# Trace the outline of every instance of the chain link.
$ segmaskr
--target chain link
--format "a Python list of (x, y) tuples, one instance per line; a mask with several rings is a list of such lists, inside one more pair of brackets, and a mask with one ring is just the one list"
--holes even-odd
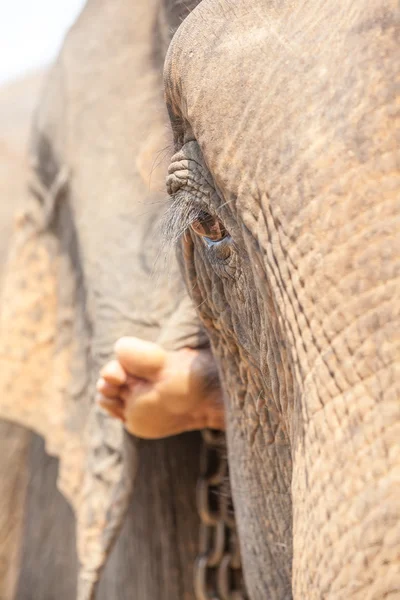
[(200, 463), (200, 474), (197, 487), (197, 505), (200, 518), (199, 553), (196, 560), (194, 582), (196, 600), (247, 600), (242, 576), (240, 552), (231, 497), (225, 435), (224, 433), (206, 429), (202, 433), (203, 440)]

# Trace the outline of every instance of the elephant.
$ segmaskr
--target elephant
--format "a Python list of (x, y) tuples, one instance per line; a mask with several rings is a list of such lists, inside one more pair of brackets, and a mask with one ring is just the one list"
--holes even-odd
[[(47, 453), (59, 459), (57, 485), (74, 509), (77, 520), (77, 538), (75, 542), (74, 513), (54, 488), (58, 462), (46, 456), (40, 438), (35, 436), (28, 452), (25, 515), (13, 572), (17, 573), (7, 599), (92, 598), (97, 579), (120, 528), (124, 524), (98, 586), (96, 598), (160, 598), (173, 600), (194, 597), (192, 568), (198, 551), (199, 518), (196, 505), (196, 484), (200, 471), (201, 436), (197, 432), (154, 442), (141, 441), (124, 434), (122, 425), (105, 415), (93, 402), (99, 369), (113, 354), (114, 342), (123, 334), (161, 342), (167, 349), (208, 345), (208, 340), (186, 292), (175, 256), (163, 257), (164, 242), (158, 226), (168, 200), (164, 184), (165, 159), (171, 143), (162, 89), (162, 66), (170, 38), (194, 3), (136, 2), (89, 0), (66, 38), (58, 58), (47, 74), (31, 131), (28, 189), (24, 194), (5, 271), (1, 323), (0, 380), (0, 415), (31, 429), (44, 438)], [(82, 573), (76, 590), (78, 558)]]
[[(37, 494), (40, 483), (54, 471), (54, 460), (41, 454), (41, 443), (38, 437), (23, 427), (4, 421), (0, 425), (0, 542), (0, 597), (6, 599), (14, 597), (17, 580), (19, 558), (26, 535), (25, 528), (26, 514), (30, 512), (26, 499)], [(37, 72), (20, 80), (3, 85), (0, 89), (0, 105), (1, 125), (0, 148), (1, 157), (0, 172), (0, 193), (3, 200), (0, 205), (0, 287), (3, 279), (3, 271), (12, 233), (13, 216), (24, 196), (25, 190), (24, 183), (28, 170), (25, 158), (25, 153), (30, 120), (43, 78), (43, 72)], [(55, 489), (51, 489), (48, 498), (54, 504), (56, 498), (61, 501), (56, 506), (60, 520), (63, 515), (63, 508), (68, 510), (66, 503)], [(34, 479), (29, 467), (31, 460), (34, 460)], [(36, 520), (36, 534), (41, 530)], [(52, 546), (55, 551), (59, 551), (59, 545)], [(40, 470), (42, 477), (37, 477)], [(36, 518), (39, 511), (35, 511)]]
[(395, 1), (286, 2), (203, 0), (182, 24), (172, 40), (164, 66), (165, 95), (174, 137), (174, 151), (168, 170), (167, 186), (173, 202), (164, 228), (176, 243), (187, 287), (210, 338), (225, 393), (228, 455), (245, 578), (251, 599), (399, 598), (399, 507), (398, 494), (399, 444), (399, 312), (398, 147), (394, 125), (395, 105), (397, 7)]
[[(45, 94), (36, 127), (37, 197), (46, 235), (54, 235), (46, 257), (62, 257), (70, 263), (53, 265), (59, 279), (72, 282), (59, 295), (66, 331), (46, 356), (46, 366), (67, 346), (74, 359), (59, 369), (76, 385), (59, 402), (80, 411), (68, 423), (68, 433), (76, 442), (77, 423), (95, 418), (98, 426), (88, 471), (103, 470), (105, 449), (113, 459), (112, 475), (100, 491), (106, 507), (115, 482), (129, 486), (135, 467), (124, 477), (120, 427), (92, 409), (93, 375), (112, 353), (112, 342), (120, 335), (136, 335), (177, 345), (175, 335), (186, 324), (178, 345), (211, 343), (225, 394), (228, 455), (245, 578), (250, 599), (384, 598), (398, 596), (398, 505), (396, 479), (399, 460), (399, 414), (395, 332), (399, 319), (395, 199), (398, 188), (393, 121), (395, 69), (395, 3), (340, 0), (337, 4), (212, 0), (191, 3), (182, 14), (183, 3), (169, 0), (133, 4), (90, 0), (68, 37)], [(180, 598), (194, 596), (187, 567), (194, 559), (196, 528), (194, 489), (199, 442), (195, 433), (176, 440), (132, 444), (140, 463), (125, 528), (100, 582), (99, 597)], [(161, 273), (157, 276), (167, 316), (151, 328), (143, 317), (134, 323), (131, 314), (137, 281), (154, 258), (137, 265), (132, 206), (135, 200), (145, 203), (151, 225), (165, 210), (164, 233), (176, 247), (180, 273), (173, 263), (167, 274), (176, 287), (170, 298)], [(156, 189), (143, 186), (143, 174), (153, 170), (152, 159), (163, 147), (171, 165), (155, 169)], [(108, 572), (124, 564), (122, 554), (134, 558), (116, 587), (106, 589)], [(64, 466), (77, 465), (56, 440), (48, 441)], [(63, 469), (61, 488), (75, 500), (69, 467)], [(19, 254), (14, 253), (7, 281), (10, 293), (17, 288), (11, 274)], [(24, 241), (30, 220), (24, 218), (17, 239)], [(163, 197), (161, 181), (166, 171), (170, 202)], [(162, 68), (169, 129), (162, 94)], [(165, 481), (160, 480), (159, 463), (165, 465)], [(151, 510), (150, 494), (160, 502)], [(113, 520), (122, 520), (123, 505)], [(157, 314), (147, 302), (146, 314)], [(81, 342), (71, 350), (70, 339)], [(51, 434), (48, 422), (41, 433)], [(162, 141), (170, 130), (173, 140)]]
[[(71, 508), (56, 487), (58, 460), (46, 454), (41, 437), (24, 427), (8, 421), (0, 421), (0, 598), (4, 599), (36, 597), (53, 597), (56, 593), (62, 597), (73, 598), (75, 587), (74, 576), (65, 577), (66, 573), (77, 573), (74, 524)], [(0, 291), (2, 290), (3, 278), (13, 227), (14, 214), (23, 206), (29, 169), (26, 158), (26, 150), (32, 116), (46, 73), (42, 70), (2, 86), (0, 92), (1, 133), (0, 144), (1, 154), (0, 193), (3, 200), (0, 206)], [(51, 565), (45, 580), (39, 574)]]

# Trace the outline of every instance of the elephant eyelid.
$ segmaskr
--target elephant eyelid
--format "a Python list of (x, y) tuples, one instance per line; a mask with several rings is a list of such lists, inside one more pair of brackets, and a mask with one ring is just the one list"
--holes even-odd
[(189, 193), (181, 189), (172, 196), (172, 203), (170, 207), (167, 211), (163, 220), (162, 229), (164, 239), (175, 244), (181, 237), (199, 217), (204, 212), (209, 210), (205, 202), (194, 197)]
[(216, 192), (212, 181), (202, 165), (197, 161), (193, 159), (187, 158), (178, 154), (172, 161), (168, 169), (168, 174), (166, 182), (167, 191), (172, 198), (176, 193), (182, 189), (193, 192), (195, 195), (199, 195), (203, 190), (207, 190), (211, 193)]
[(213, 200), (219, 201), (212, 197), (217, 194), (212, 177), (202, 162), (200, 150), (195, 140), (190, 140), (172, 157), (168, 172), (166, 184), (169, 195), (172, 199), (172, 204), (165, 217), (163, 228), (165, 237), (169, 240), (175, 242), (197, 221), (201, 220), (207, 213), (211, 219), (219, 219), (212, 207)]

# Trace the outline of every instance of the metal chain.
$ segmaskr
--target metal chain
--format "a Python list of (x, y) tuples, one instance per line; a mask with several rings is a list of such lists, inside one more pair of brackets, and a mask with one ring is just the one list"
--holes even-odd
[(200, 463), (200, 474), (197, 487), (197, 506), (200, 519), (199, 553), (195, 565), (194, 583), (196, 600), (247, 600), (242, 576), (240, 552), (231, 497), (225, 435), (224, 433), (206, 429), (202, 433), (203, 440)]

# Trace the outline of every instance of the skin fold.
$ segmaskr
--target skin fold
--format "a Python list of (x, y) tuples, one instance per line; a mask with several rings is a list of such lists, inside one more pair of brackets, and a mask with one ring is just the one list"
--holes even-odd
[(234, 3), (222, 0), (204, 0), (185, 21), (172, 41), (165, 64), (165, 93), (176, 144), (166, 185), (174, 201), (168, 220), (169, 233), (178, 243), (186, 284), (210, 337), (226, 396), (228, 452), (246, 582), (251, 599), (394, 598), (399, 595), (399, 511), (397, 474), (399, 466), (399, 306), (398, 213), (399, 181), (395, 157), (398, 150), (394, 133), (396, 61), (395, 3), (343, 2), (268, 2)]

